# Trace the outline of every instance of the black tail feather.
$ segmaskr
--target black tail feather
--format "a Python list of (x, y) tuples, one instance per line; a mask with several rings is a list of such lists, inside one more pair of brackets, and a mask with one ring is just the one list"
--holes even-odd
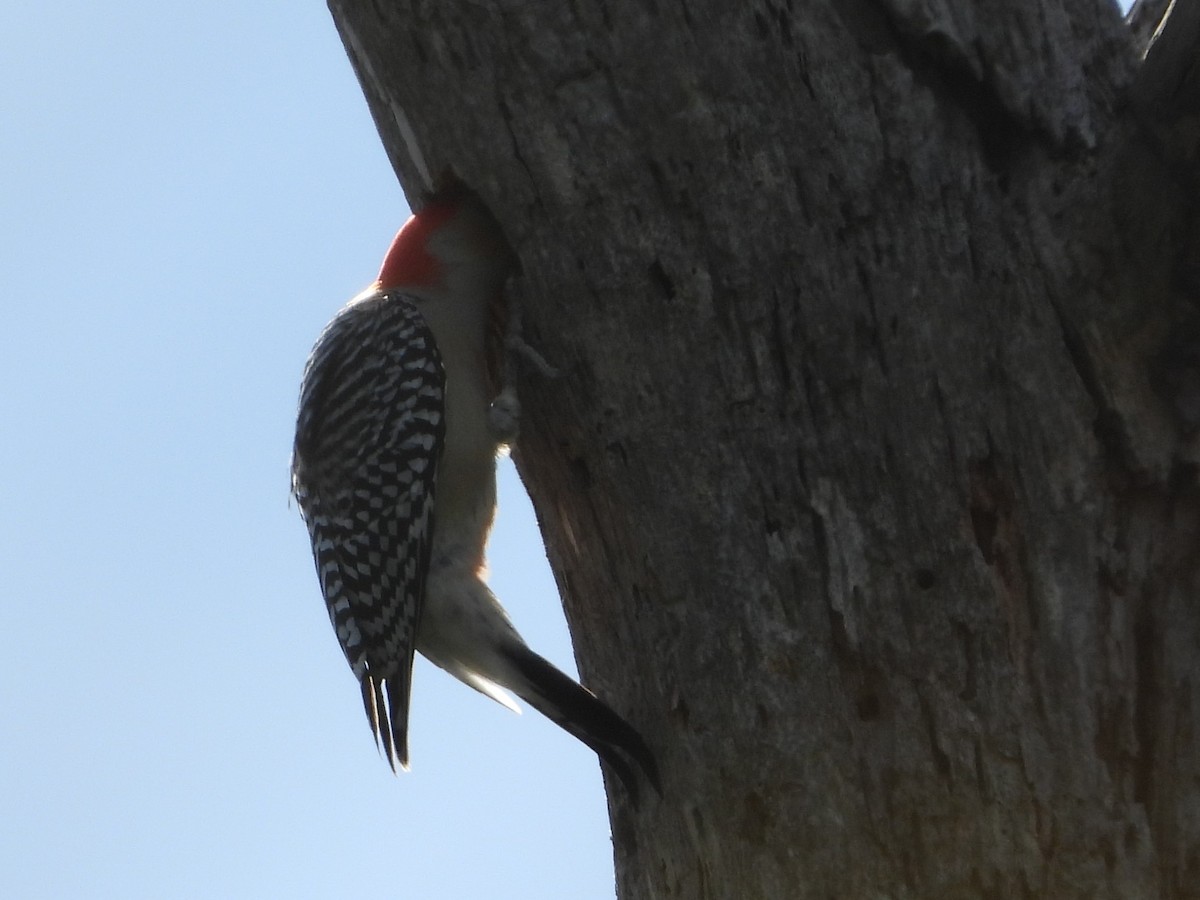
[(635, 762), (659, 795), (662, 791), (658, 767), (652, 752), (639, 733), (627, 722), (592, 693), (537, 654), (525, 649), (524, 653), (514, 655), (513, 661), (521, 674), (535, 690), (533, 694), (518, 693), (535, 708), (596, 752), (623, 784), (636, 806), (639, 797), (636, 774), (626, 757)]
[(377, 747), (385, 756), (394, 774), (398, 767), (407, 771), (409, 765), (407, 735), (409, 686), (408, 679), (379, 679), (368, 672), (362, 678), (361, 687), (364, 706)]

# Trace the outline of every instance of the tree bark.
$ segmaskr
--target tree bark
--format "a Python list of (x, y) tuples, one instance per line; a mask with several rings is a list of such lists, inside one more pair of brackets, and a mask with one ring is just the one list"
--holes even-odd
[(526, 335), (564, 374), (521, 381), (525, 418), (517, 460), (539, 516), (586, 682), (644, 732), (664, 771), (664, 795), (631, 809), (616, 786), (611, 801), (620, 896), (627, 898), (960, 897), (1200, 897), (1200, 496), (1196, 436), (1200, 421), (1200, 229), (1197, 222), (1197, 0), (1181, 0), (1142, 65), (1147, 30), (1129, 28), (1108, 0), (716, 0), (330, 2), (393, 164), (412, 198), (446, 165), (485, 197), (519, 255)]

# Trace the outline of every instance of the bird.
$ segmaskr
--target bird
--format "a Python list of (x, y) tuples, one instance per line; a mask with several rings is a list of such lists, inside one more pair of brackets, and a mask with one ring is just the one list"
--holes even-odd
[(455, 180), (435, 191), (400, 229), (385, 255), (377, 280), (338, 311), (319, 336), (304, 368), (292, 457), (292, 491), (307, 527), (320, 586), (335, 633), (356, 679), (374, 738), (393, 769), (409, 769), (408, 722), (414, 652), (510, 709), (518, 710), (510, 691), (596, 752), (637, 803), (639, 770), (661, 796), (661, 782), (655, 756), (638, 731), (600, 699), (528, 647), (485, 582), (485, 552), (496, 509), (496, 460), (501, 448), (514, 438), (520, 409), (513, 388), (500, 384), (510, 317), (503, 288), (517, 261), (495, 218), (474, 192)]

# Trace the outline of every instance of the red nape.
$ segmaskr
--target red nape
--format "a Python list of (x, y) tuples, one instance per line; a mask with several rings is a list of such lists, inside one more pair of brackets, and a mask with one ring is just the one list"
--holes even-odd
[(441, 263), (428, 251), (428, 241), (432, 234), (450, 219), (458, 208), (454, 203), (434, 203), (429, 205), (408, 219), (396, 235), (386, 255), (378, 277), (379, 286), (385, 290), (397, 287), (429, 286), (437, 282), (441, 273)]

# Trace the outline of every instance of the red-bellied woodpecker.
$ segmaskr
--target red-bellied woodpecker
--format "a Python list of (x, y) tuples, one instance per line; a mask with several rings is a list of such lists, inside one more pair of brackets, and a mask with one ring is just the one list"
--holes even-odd
[(506, 327), (502, 290), (513, 259), (495, 221), (474, 196), (458, 186), (438, 193), (399, 230), (374, 285), (349, 302), (324, 329), (308, 361), (303, 378), (292, 464), (293, 489), (310, 534), (319, 581), (338, 640), (360, 685), (371, 728), (393, 768), (408, 766), (407, 725), (414, 649), (470, 686), (515, 710), (509, 689), (597, 752), (636, 798), (633, 761), (658, 788), (656, 760), (638, 733), (609, 707), (527, 647), (482, 578), (485, 546), (496, 506), (495, 461), (500, 444), (512, 438), (517, 410), (512, 390), (497, 391), (503, 343), (495, 339)]

